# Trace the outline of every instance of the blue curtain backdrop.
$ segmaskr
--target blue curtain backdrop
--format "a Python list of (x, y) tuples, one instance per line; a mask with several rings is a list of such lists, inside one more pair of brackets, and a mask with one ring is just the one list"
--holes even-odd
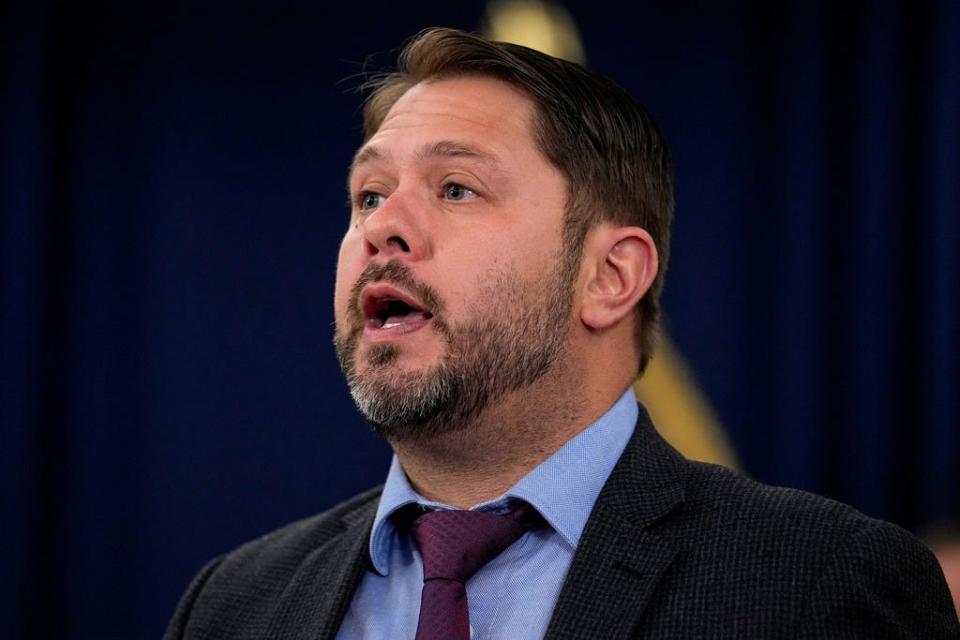
[[(345, 222), (344, 170), (359, 139), (359, 99), (350, 76), (391, 63), (391, 50), (422, 27), (438, 24), (476, 30), (484, 12), (480, 2), (392, 4), (104, 2), (45, 4), (23, 0), (0, 7), (0, 634), (15, 638), (153, 638), (159, 636), (182, 589), (203, 560), (381, 481), (390, 453), (356, 417), (331, 347), (332, 287), (337, 247)], [(689, 360), (736, 446), (746, 472), (765, 482), (805, 488), (850, 502), (865, 512), (913, 528), (960, 514), (960, 167), (960, 3), (660, 2), (624, 6), (570, 1), (592, 67), (626, 85), (656, 116), (675, 152), (678, 192), (674, 253), (665, 296), (671, 335)]]

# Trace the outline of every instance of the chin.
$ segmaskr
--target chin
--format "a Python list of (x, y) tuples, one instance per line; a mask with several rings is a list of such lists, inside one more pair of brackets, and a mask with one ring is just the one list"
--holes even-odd
[(422, 348), (416, 348), (391, 342), (366, 344), (358, 350), (355, 363), (358, 373), (377, 369), (388, 368), (394, 371), (404, 371), (409, 372), (426, 371), (435, 366), (443, 358), (443, 354), (428, 353)]

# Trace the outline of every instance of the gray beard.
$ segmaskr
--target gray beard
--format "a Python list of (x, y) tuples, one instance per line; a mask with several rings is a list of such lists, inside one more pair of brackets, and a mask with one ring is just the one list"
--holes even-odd
[[(350, 314), (352, 329), (345, 337), (338, 327), (334, 340), (337, 355), (355, 403), (374, 431), (393, 441), (407, 442), (432, 438), (467, 428), (478, 420), (487, 408), (506, 394), (533, 384), (551, 370), (564, 355), (572, 303), (572, 277), (562, 268), (545, 287), (504, 276), (482, 287), (476, 303), (469, 310), (470, 317), (482, 319), (449, 326), (443, 319), (438, 297), (433, 291), (414, 281), (408, 270), (401, 263), (389, 263), (384, 267), (366, 270), (354, 288)], [(355, 361), (362, 324), (357, 301), (362, 285), (375, 280), (392, 282), (434, 302), (433, 327), (446, 341), (446, 353), (439, 364), (427, 371), (401, 372), (391, 366), (400, 355), (401, 348), (395, 345), (375, 345), (367, 351), (367, 369), (357, 375)]]

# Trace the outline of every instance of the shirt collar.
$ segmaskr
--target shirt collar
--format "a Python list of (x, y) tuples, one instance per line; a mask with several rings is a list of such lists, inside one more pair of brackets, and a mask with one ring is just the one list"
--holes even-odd
[[(616, 403), (602, 416), (567, 443), (497, 499), (477, 505), (472, 509), (498, 509), (512, 499), (522, 500), (532, 505), (572, 549), (576, 548), (597, 497), (630, 438), (638, 418), (638, 408), (632, 388), (628, 388)], [(426, 500), (412, 488), (396, 456), (392, 460), (373, 524), (369, 548), (372, 563), (378, 574), (387, 575), (391, 548), (396, 538), (392, 515), (404, 506), (414, 503), (430, 508), (449, 509), (449, 505)]]

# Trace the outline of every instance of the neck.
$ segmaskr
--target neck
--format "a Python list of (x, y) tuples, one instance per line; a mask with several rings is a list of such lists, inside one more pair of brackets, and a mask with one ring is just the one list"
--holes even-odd
[(569, 374), (548, 375), (533, 385), (513, 392), (491, 404), (474, 423), (427, 440), (390, 442), (414, 489), (428, 499), (461, 508), (466, 508), (498, 497), (608, 410), (630, 383), (596, 389), (579, 377)]

